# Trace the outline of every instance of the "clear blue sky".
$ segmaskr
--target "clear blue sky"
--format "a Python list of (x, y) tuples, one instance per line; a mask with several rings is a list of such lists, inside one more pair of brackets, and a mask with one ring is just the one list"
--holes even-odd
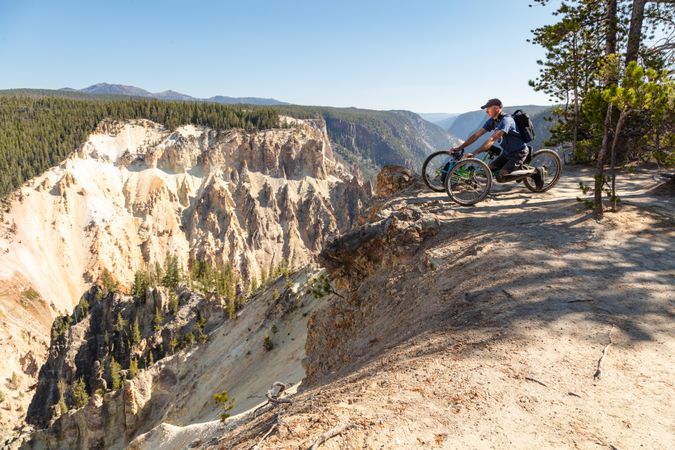
[(364, 107), (374, 109), (405, 109), (421, 112), (461, 112), (476, 109), (489, 97), (500, 97), (506, 104), (548, 104), (546, 96), (529, 88), (526, 82), (539, 72), (535, 61), (543, 57), (543, 49), (526, 42), (532, 28), (553, 22), (552, 7), (528, 7), (528, 0), (429, 0), (251, 1), (60, 1), (0, 0), (0, 88), (82, 88), (98, 82), (129, 84), (154, 92), (171, 89), (201, 98), (216, 95), (270, 97), (297, 104)]

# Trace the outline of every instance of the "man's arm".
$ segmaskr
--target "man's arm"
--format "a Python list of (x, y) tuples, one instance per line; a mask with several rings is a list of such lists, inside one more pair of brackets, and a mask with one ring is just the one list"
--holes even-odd
[(467, 139), (464, 143), (455, 148), (456, 149), (464, 149), (470, 145), (474, 142), (480, 137), (488, 131), (481, 127), (475, 132), (470, 136)]
[(494, 145), (494, 143), (503, 137), (505, 133), (501, 130), (496, 130), (486, 141), (479, 149), (472, 153), (465, 154), (465, 157), (468, 158), (472, 157), (486, 151)]

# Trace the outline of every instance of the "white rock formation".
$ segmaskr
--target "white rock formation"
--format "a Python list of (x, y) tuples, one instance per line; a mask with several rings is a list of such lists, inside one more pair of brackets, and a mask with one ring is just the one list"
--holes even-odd
[(188, 125), (171, 132), (160, 125), (146, 120), (124, 122), (104, 121), (87, 141), (62, 164), (29, 181), (12, 195), (0, 213), (0, 354), (0, 380), (14, 381), (17, 388), (0, 387), (5, 399), (0, 406), (0, 433), (19, 423), (32, 394), (27, 387), (35, 382), (35, 371), (27, 361), (28, 352), (39, 366), (45, 359), (50, 326), (56, 315), (70, 312), (84, 291), (108, 269), (123, 286), (130, 287), (135, 271), (155, 262), (162, 264), (168, 252), (177, 255), (184, 268), (192, 257), (232, 265), (246, 279), (258, 278), (285, 260), (298, 266), (311, 262), (327, 236), (349, 228), (370, 195), (369, 188), (335, 158), (322, 123), (294, 120), (294, 127), (251, 133), (235, 130), (224, 132)]

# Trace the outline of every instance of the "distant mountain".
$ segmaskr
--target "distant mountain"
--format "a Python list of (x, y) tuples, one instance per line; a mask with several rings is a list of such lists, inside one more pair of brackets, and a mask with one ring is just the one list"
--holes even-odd
[[(519, 106), (510, 106), (504, 107), (504, 111), (510, 114), (516, 110), (521, 109), (528, 113), (534, 124), (537, 135), (535, 139), (531, 145), (536, 149), (543, 147), (543, 143), (550, 137), (551, 122), (544, 119), (550, 117), (553, 106), (531, 105), (521, 105)], [(451, 125), (447, 130), (453, 135), (465, 140), (474, 132), (483, 125), (487, 118), (486, 113), (482, 110), (478, 110), (462, 114), (455, 118)], [(468, 150), (474, 150), (484, 143), (488, 136), (487, 134), (470, 146)]]
[(171, 90), (153, 93), (141, 88), (127, 85), (103, 83), (99, 83), (79, 90), (74, 90), (70, 88), (63, 88), (62, 91), (73, 91), (96, 95), (109, 96), (127, 96), (149, 98), (154, 98), (162, 100), (181, 101), (202, 101), (226, 104), (242, 104), (265, 105), (283, 105), (288, 104), (272, 98), (240, 97), (214, 96), (206, 99), (193, 97), (189, 95)]
[(163, 100), (189, 101), (193, 101), (196, 100), (194, 97), (171, 90), (166, 90), (168, 91), (164, 91), (151, 95), (155, 98)]
[(118, 95), (142, 97), (152, 97), (153, 94), (143, 89), (137, 87), (125, 85), (102, 83), (98, 83), (80, 90), (81, 92), (100, 95)]
[(241, 104), (264, 105), (287, 105), (288, 103), (279, 101), (275, 99), (269, 98), (245, 97), (237, 97), (217, 96), (206, 99), (206, 101), (217, 103), (226, 104)]
[(419, 116), (428, 121), (437, 124), (451, 118), (457, 117), (460, 113), (418, 113)]
[(458, 113), (418, 113), (422, 118), (428, 121), (437, 125), (446, 130), (450, 128), (454, 121), (460, 114)]

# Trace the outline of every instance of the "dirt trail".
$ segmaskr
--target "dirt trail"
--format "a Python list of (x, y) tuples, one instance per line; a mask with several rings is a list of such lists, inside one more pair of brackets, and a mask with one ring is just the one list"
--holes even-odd
[(647, 171), (620, 178), (621, 213), (608, 215), (601, 225), (592, 220), (576, 200), (579, 180), (591, 181), (589, 170), (568, 168), (557, 189), (543, 194), (531, 194), (518, 184), (500, 186), (489, 199), (470, 209), (452, 206), (442, 194), (409, 191), (384, 206), (391, 210), (415, 207), (439, 220), (440, 228), (411, 261), (372, 273), (351, 297), (358, 306), (358, 327), (345, 331), (344, 340), (350, 344), (354, 356), (349, 364), (293, 397), (293, 404), (261, 415), (243, 427), (219, 437), (217, 448), (249, 448), (260, 442), (260, 448), (307, 448), (319, 434), (348, 423), (354, 426), (327, 441), (321, 448), (619, 448), (675, 448), (675, 255), (674, 198), (648, 194), (659, 178)]

